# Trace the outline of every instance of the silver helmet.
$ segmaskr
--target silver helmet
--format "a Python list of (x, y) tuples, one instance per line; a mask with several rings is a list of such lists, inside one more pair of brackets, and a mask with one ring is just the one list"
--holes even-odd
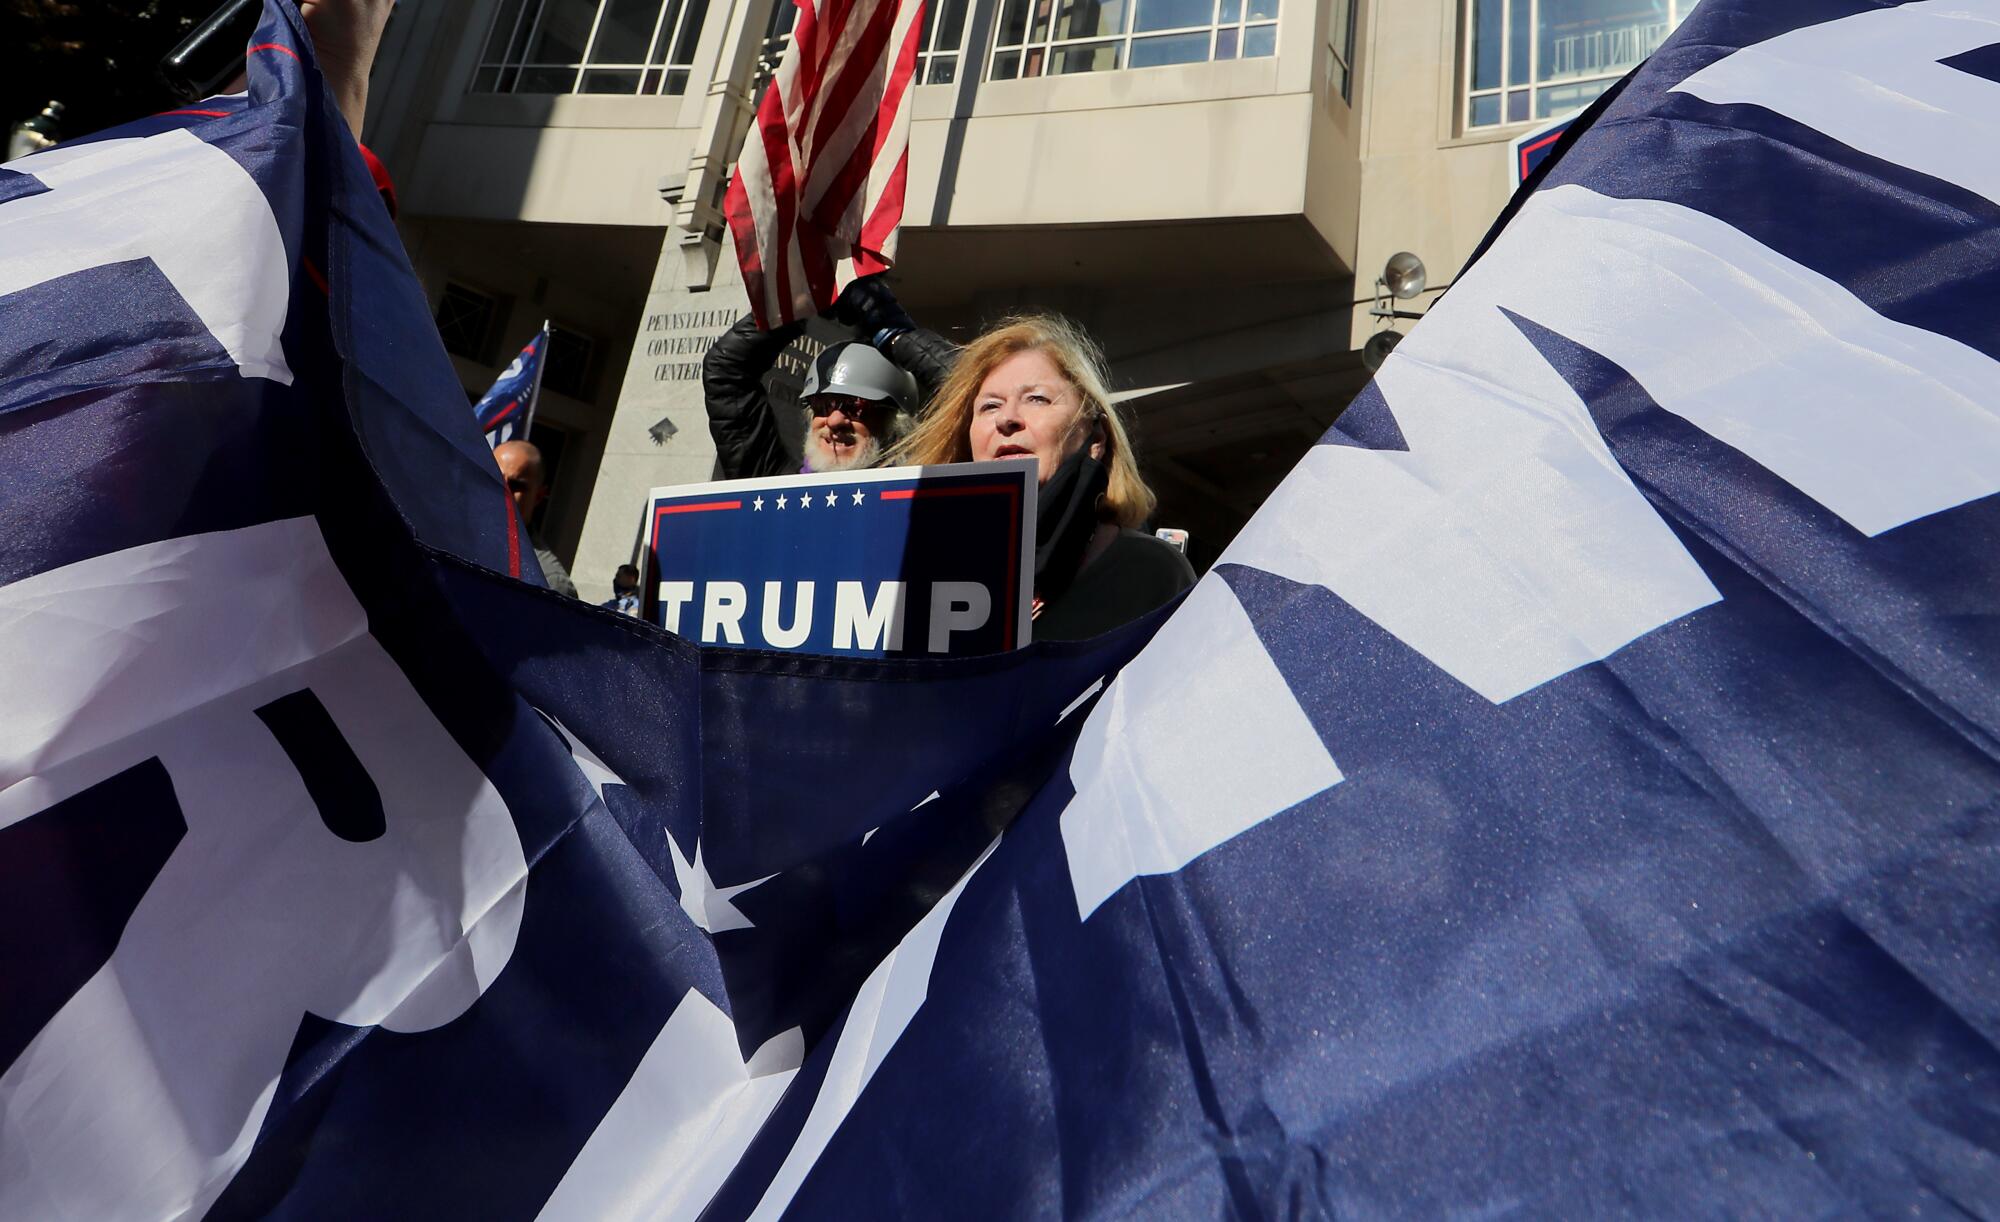
[(866, 343), (851, 341), (829, 346), (819, 354), (808, 371), (801, 393), (802, 400), (818, 394), (844, 394), (875, 401), (890, 401), (900, 413), (914, 413), (919, 407), (917, 382), (913, 376)]

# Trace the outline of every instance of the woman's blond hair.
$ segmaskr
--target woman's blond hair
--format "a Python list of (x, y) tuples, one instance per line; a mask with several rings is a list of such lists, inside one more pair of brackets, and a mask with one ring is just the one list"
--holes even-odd
[(1078, 391), (1081, 401), (1076, 428), (1102, 421), (1106, 445), (1102, 461), (1109, 472), (1109, 483), (1096, 508), (1100, 520), (1135, 529), (1151, 515), (1157, 499), (1140, 476), (1133, 448), (1120, 411), (1109, 401), (1102, 349), (1079, 326), (1057, 315), (1031, 314), (1009, 317), (962, 349), (949, 375), (916, 427), (892, 451), (887, 461), (894, 464), (931, 465), (970, 461), (970, 426), (979, 389), (993, 369), (1016, 354), (1032, 351), (1042, 352)]

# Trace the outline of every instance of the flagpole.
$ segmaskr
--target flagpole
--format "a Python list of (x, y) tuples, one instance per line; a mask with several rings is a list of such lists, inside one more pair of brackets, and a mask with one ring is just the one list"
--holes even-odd
[(540, 388), (549, 358), (549, 340), (551, 321), (545, 318), (544, 325), (541, 331), (541, 342), (540, 357), (536, 364), (534, 380), (528, 395), (526, 412), (518, 434), (522, 440), (528, 440), (534, 413), (538, 404)]

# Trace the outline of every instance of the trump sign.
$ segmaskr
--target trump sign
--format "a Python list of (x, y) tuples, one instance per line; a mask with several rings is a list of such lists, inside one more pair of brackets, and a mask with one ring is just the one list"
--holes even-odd
[(1028, 643), (1035, 511), (1034, 464), (1004, 461), (741, 480), (653, 489), (646, 521), (648, 615), (668, 630), (705, 644), (850, 656), (964, 656), (999, 652)]

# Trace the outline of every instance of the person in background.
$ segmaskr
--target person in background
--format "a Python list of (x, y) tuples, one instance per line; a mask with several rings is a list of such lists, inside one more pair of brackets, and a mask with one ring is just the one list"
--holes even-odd
[[(550, 488), (545, 481), (543, 460), (539, 449), (527, 441), (516, 440), (504, 443), (494, 449), (493, 454), (508, 488), (521, 522), (531, 523), (534, 512), (548, 499)], [(570, 598), (578, 596), (575, 587), (564, 565), (530, 528), (530, 534), (535, 556), (550, 589)]]
[(639, 572), (635, 565), (625, 564), (616, 569), (613, 582), (614, 597), (601, 604), (602, 608), (613, 610), (622, 614), (635, 616), (639, 614), (640, 601), (638, 592)]
[[(879, 274), (851, 282), (828, 312), (829, 318), (860, 330), (869, 340), (830, 345), (813, 360), (800, 399), (809, 416), (802, 469), (814, 473), (871, 467), (906, 432), (912, 419), (949, 371), (956, 350), (947, 340), (914, 324)], [(803, 322), (762, 331), (747, 316), (724, 333), (707, 352), (702, 365), (705, 402), (723, 476), (730, 479), (794, 473), (763, 377), (803, 329)]]
[(1037, 640), (1079, 639), (1104, 633), (1170, 601), (1195, 582), (1191, 565), (1175, 547), (1138, 529), (1151, 513), (1156, 499), (1142, 479), (1124, 423), (1108, 398), (1102, 353), (1083, 330), (1059, 316), (1031, 315), (1009, 319), (966, 346), (923, 420), (889, 458), (891, 463), (934, 464), (980, 460), (1032, 460), (1037, 464), (1038, 498), (1033, 637)]

